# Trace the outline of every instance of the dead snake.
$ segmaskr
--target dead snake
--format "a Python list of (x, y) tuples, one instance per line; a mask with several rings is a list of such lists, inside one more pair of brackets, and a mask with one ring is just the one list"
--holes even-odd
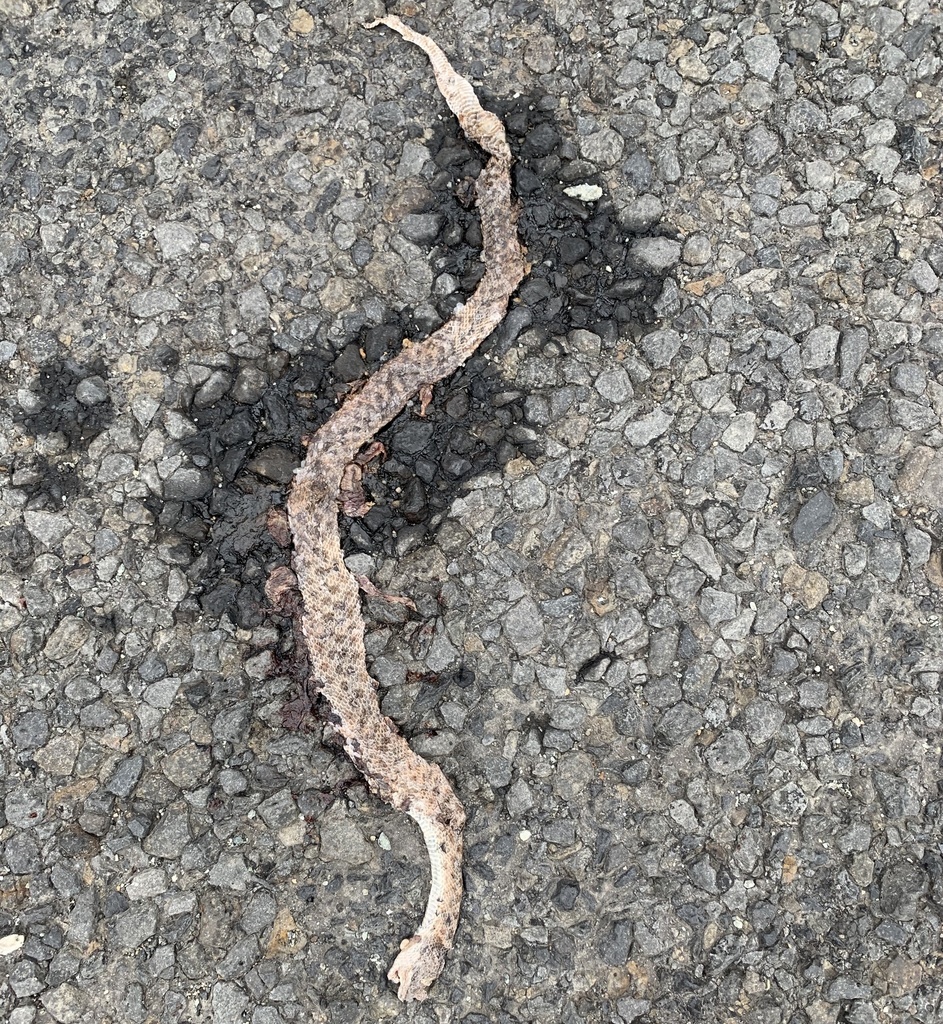
[(294, 544), (294, 567), (303, 601), (302, 630), (308, 653), (312, 680), (332, 708), (331, 722), (343, 738), (345, 750), (374, 793), (415, 820), (422, 832), (431, 863), (431, 889), (424, 917), (415, 935), (405, 940), (387, 976), (397, 984), (400, 1000), (423, 999), (442, 969), (457, 926), (461, 904), (464, 809), (442, 771), (413, 752), (392, 721), (380, 712), (376, 685), (366, 669), (363, 622), (357, 582), (345, 566), (338, 529), (338, 500), (344, 474), (364, 445), (418, 393), (460, 367), (504, 317), (510, 297), (526, 273), (524, 253), (518, 237), (510, 177), (510, 150), (499, 117), (482, 109), (469, 82), (456, 73), (437, 44), (391, 15), (366, 26), (386, 25), (422, 49), (430, 59), (438, 87), (466, 135), (491, 156), (476, 182), (476, 200), (481, 223), (484, 273), (475, 292), (453, 317), (424, 341), (406, 346), (370, 377), (311, 438), (304, 461), (294, 475), (288, 502), (288, 516)]

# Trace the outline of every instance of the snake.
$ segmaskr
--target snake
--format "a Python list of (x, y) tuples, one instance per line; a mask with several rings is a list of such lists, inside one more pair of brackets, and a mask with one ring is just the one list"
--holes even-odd
[(417, 822), (430, 862), (430, 889), (424, 915), (413, 935), (404, 939), (388, 973), (401, 1001), (423, 1000), (444, 966), (447, 952), (452, 948), (461, 908), (464, 807), (441, 769), (414, 753), (394, 722), (380, 711), (377, 686), (367, 668), (358, 582), (345, 565), (339, 529), (339, 510), (355, 515), (367, 506), (350, 499), (362, 471), (364, 447), (420, 393), (424, 412), (430, 387), (458, 369), (505, 318), (510, 298), (528, 271), (517, 227), (517, 205), (512, 192), (510, 150), (501, 118), (481, 106), (471, 84), (456, 72), (436, 42), (389, 14), (365, 25), (368, 30), (384, 24), (427, 54), (440, 92), (467, 137), (489, 155), (475, 183), (475, 201), (481, 224), (483, 273), (474, 291), (444, 324), (423, 340), (407, 344), (363, 382), (308, 439), (304, 459), (293, 475), (286, 505), (292, 541), (292, 562), (301, 598), (300, 622), (312, 689), (320, 692), (329, 706), (328, 720), (342, 739), (345, 752), (363, 776), (371, 792)]

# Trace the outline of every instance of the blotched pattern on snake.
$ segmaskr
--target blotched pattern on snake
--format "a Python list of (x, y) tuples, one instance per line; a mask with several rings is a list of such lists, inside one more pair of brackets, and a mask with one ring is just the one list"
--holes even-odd
[(391, 720), (380, 712), (375, 681), (367, 673), (358, 584), (345, 566), (338, 531), (338, 498), (343, 475), (364, 445), (421, 390), (449, 375), (464, 362), (503, 319), (510, 297), (526, 273), (524, 253), (518, 237), (510, 177), (510, 150), (499, 117), (482, 109), (470, 84), (455, 71), (438, 46), (391, 15), (365, 27), (384, 24), (424, 50), (430, 59), (438, 87), (467, 136), (491, 157), (476, 182), (476, 199), (481, 222), (483, 277), (474, 293), (449, 321), (421, 343), (408, 345), (367, 380), (314, 435), (292, 483), (287, 509), (294, 545), (294, 567), (303, 601), (302, 626), (313, 682), (332, 707), (331, 720), (342, 737), (346, 751), (374, 793), (415, 820), (422, 832), (431, 863), (431, 889), (424, 917), (416, 933), (404, 941), (388, 975), (397, 985), (400, 1000), (422, 999), (440, 973), (453, 940), (461, 906), (464, 809), (441, 770), (414, 754)]

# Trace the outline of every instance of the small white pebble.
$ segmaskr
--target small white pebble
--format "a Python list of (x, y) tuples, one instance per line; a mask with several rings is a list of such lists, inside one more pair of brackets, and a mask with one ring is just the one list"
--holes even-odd
[(389, 839), (382, 831), (377, 837), (377, 845), (382, 849), (386, 851), (391, 850), (391, 844)]
[(25, 936), (21, 934), (9, 934), (0, 938), (0, 956), (10, 955), (22, 947), (25, 941)]
[(597, 185), (582, 184), (580, 185), (570, 186), (564, 189), (564, 193), (569, 196), (584, 202), (594, 202), (601, 198), (603, 191), (601, 187)]
[(519, 839), (523, 842), (528, 842), (532, 836), (531, 830), (526, 829), (522, 829), (519, 834)]

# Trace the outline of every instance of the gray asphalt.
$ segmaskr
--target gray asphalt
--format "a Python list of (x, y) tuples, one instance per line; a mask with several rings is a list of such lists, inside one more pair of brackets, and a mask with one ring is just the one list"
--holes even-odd
[(0, 1016), (11, 1023), (359, 1021), (830, 1024), (925, 1024), (942, 1019), (943, 807), (941, 792), (943, 325), (940, 135), (943, 15), (921, 0), (903, 5), (702, 5), (436, 2), (396, 10), (436, 40), (508, 125), (531, 271), (504, 325), (437, 395), (424, 420), (410, 408), (382, 434), (388, 458), (367, 476), (375, 508), (344, 527), (351, 568), (417, 607), (365, 598), (369, 655), (385, 710), (453, 782), (469, 813), (466, 902), (455, 948), (427, 1003), (404, 1010), (384, 972), (423, 912), (426, 858), (414, 826), (370, 796), (306, 693), (288, 608), (266, 603), (265, 579), (289, 559), (280, 512), (304, 436), (396, 346), (441, 324), (481, 275), (470, 187), (482, 163), (446, 110), (422, 55), (388, 31), (361, 28), (380, 4), (116, 2), (64, 5), (0, 2), (0, 866)]

